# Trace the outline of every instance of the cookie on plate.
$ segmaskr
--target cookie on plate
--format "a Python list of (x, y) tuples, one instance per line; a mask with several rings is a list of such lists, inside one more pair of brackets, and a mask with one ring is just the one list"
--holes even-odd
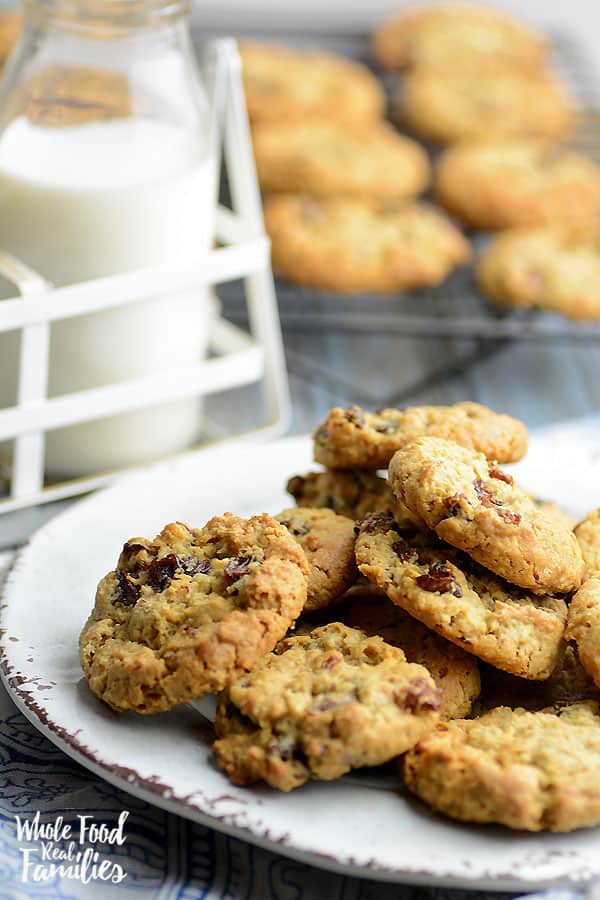
[(375, 514), (362, 521), (356, 543), (356, 558), (360, 572), (379, 587), (397, 605), (448, 640), (498, 668), (526, 678), (540, 680), (549, 677), (556, 665), (564, 632), (567, 609), (562, 598), (548, 595), (538, 596), (503, 581), (438, 539), (431, 533), (401, 534), (391, 517)]
[(312, 472), (291, 477), (287, 483), (286, 489), (294, 498), (299, 507), (331, 508), (337, 514), (357, 521), (374, 512), (390, 513), (402, 527), (417, 528), (421, 524), (417, 517), (396, 500), (386, 479), (375, 472), (357, 469), (328, 469), (321, 472)]
[(476, 60), (494, 61), (506, 65), (536, 67), (542, 63), (547, 50), (545, 42), (541, 36), (523, 23), (480, 5), (461, 3), (439, 5), (434, 4), (405, 9), (392, 15), (380, 24), (373, 35), (373, 54), (382, 67), (394, 70), (402, 70), (418, 66), (440, 67), (444, 72), (466, 57)]
[(519, 308), (533, 307), (551, 312), (556, 312), (574, 319), (600, 319), (600, 233), (597, 226), (592, 227), (560, 226), (556, 225), (507, 230), (494, 238), (479, 260), (476, 271), (478, 283), (486, 297), (498, 304)]
[(440, 691), (440, 719), (444, 720), (467, 717), (471, 712), (474, 700), (479, 696), (481, 685), (477, 659), (426, 627), (399, 607), (391, 602), (385, 593), (371, 584), (353, 586), (344, 597), (344, 606), (340, 616), (345, 624), (360, 629), (370, 636), (379, 635), (388, 643), (401, 648), (409, 662), (422, 665), (430, 672)]
[(180, 522), (168, 524), (153, 541), (135, 537), (125, 544), (116, 569), (104, 577), (98, 587), (95, 606), (80, 636), (80, 660), (92, 691), (113, 708), (151, 714), (223, 689), (227, 684), (253, 667), (262, 655), (272, 650), (301, 612), (307, 597), (308, 562), (300, 547), (284, 526), (265, 514), (245, 520), (229, 514), (211, 519), (203, 529), (192, 529)]
[(258, 179), (263, 191), (306, 194), (320, 197), (335, 196), (363, 197), (367, 199), (396, 200), (412, 200), (426, 189), (430, 180), (430, 167), (427, 154), (415, 141), (401, 135), (391, 126), (383, 121), (358, 129), (341, 128), (332, 121), (304, 122), (300, 120), (293, 123), (272, 123), (256, 127), (253, 133), (253, 143)]
[(407, 750), (432, 730), (439, 718), (439, 692), (427, 670), (418, 665), (407, 663), (401, 650), (386, 644), (380, 637), (367, 637), (361, 632), (337, 622), (314, 630), (311, 634), (287, 638), (280, 643), (274, 652), (262, 658), (252, 671), (232, 685), (219, 701), (215, 725), (218, 737), (214, 749), (216, 761), (234, 783), (245, 785), (261, 780), (280, 790), (289, 791), (311, 779), (332, 780), (357, 767), (379, 765)]
[(572, 599), (569, 609), (566, 637), (576, 644), (580, 660), (585, 669), (593, 679), (596, 685), (600, 687), (600, 509), (596, 509), (589, 514), (584, 521), (576, 527), (575, 534), (581, 549), (586, 564), (588, 577)]
[(244, 41), (240, 46), (243, 80), (249, 117), (252, 123), (270, 122), (287, 120), (293, 122), (303, 118), (323, 119), (340, 123), (360, 123), (374, 121), (384, 114), (385, 108), (385, 94), (377, 79), (366, 67), (354, 61), (325, 52), (294, 49), (289, 47)]
[(547, 138), (556, 140), (569, 136), (574, 129), (576, 116), (573, 102), (559, 82), (549, 73), (542, 71), (523, 71), (508, 67), (499, 69), (494, 66), (476, 67), (460, 64), (441, 72), (429, 69), (418, 69), (404, 80), (396, 105), (396, 113), (400, 120), (416, 133), (427, 139), (444, 144), (471, 139), (488, 138), (492, 136), (517, 136)]
[(582, 665), (592, 678), (596, 685), (600, 687), (600, 571), (587, 578), (581, 587), (575, 594), (570, 604), (567, 625), (566, 638), (575, 643)]
[(299, 507), (284, 510), (275, 517), (289, 532), (298, 543), (306, 555), (310, 568), (307, 590), (307, 600), (303, 612), (309, 612), (325, 607), (342, 594), (355, 582), (358, 574), (354, 555), (355, 533), (355, 520), (337, 514), (331, 510)]
[(578, 520), (567, 510), (553, 501), (542, 498), (532, 495), (532, 499), (537, 507), (544, 512), (546, 516), (554, 517), (560, 524), (569, 530), (573, 530), (577, 524)]
[(437, 163), (435, 186), (437, 199), (449, 212), (474, 228), (496, 229), (549, 222), (598, 219), (600, 212), (600, 170), (591, 159), (573, 151), (557, 148), (544, 141), (512, 139), (466, 142), (450, 147), (442, 155)]
[(422, 406), (403, 409), (382, 409), (372, 413), (364, 411), (356, 405), (344, 409), (337, 407), (330, 410), (326, 419), (318, 426), (313, 435), (315, 460), (329, 467), (378, 469), (387, 467), (392, 457), (397, 450), (419, 437), (427, 435), (444, 438), (485, 454), (488, 458), (505, 463), (519, 461), (526, 452), (528, 435), (526, 426), (518, 420), (504, 414), (497, 413), (482, 405), (471, 402), (464, 402), (449, 406)]
[(600, 575), (600, 508), (597, 508), (588, 514), (584, 520), (575, 527), (575, 534), (583, 555), (589, 575)]
[(554, 516), (545, 514), (526, 491), (516, 485), (511, 477), (479, 453), (440, 438), (425, 436), (397, 451), (389, 466), (389, 480), (395, 495), (445, 541), (468, 554), (483, 566), (510, 582), (539, 594), (567, 593), (578, 588), (584, 575), (585, 565), (575, 535)]
[(346, 292), (392, 292), (441, 283), (455, 268), (468, 262), (471, 254), (470, 245), (459, 230), (442, 214), (430, 206), (387, 201), (366, 201), (342, 197), (316, 198), (281, 194), (268, 197), (265, 204), (265, 223), (272, 247), (272, 262), (275, 270), (293, 282), (327, 290)]
[(442, 725), (406, 756), (404, 767), (405, 783), (409, 789), (436, 810), (461, 821), (502, 824), (515, 829), (538, 831), (545, 829), (561, 832), (600, 824), (600, 718), (597, 702), (584, 702), (546, 711), (530, 712), (499, 707), (474, 720), (456, 720)]
[(541, 710), (547, 707), (570, 704), (584, 700), (600, 700), (600, 691), (582, 665), (575, 647), (565, 642), (562, 646), (556, 665), (549, 678), (543, 681), (531, 681), (505, 672), (486, 664), (481, 664), (481, 693), (477, 705), (480, 711), (488, 711), (499, 706), (522, 708), (532, 711)]

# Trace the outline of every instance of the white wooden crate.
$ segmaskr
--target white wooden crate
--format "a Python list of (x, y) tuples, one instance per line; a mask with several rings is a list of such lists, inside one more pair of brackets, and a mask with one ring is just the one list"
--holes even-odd
[[(21, 331), (17, 405), (0, 410), (0, 441), (14, 440), (8, 495), (0, 498), (0, 514), (20, 508), (83, 493), (111, 480), (123, 471), (104, 472), (51, 485), (44, 485), (44, 444), (47, 431), (148, 407), (149, 395), (153, 405), (186, 397), (203, 396), (259, 382), (263, 387), (265, 416), (246, 437), (271, 437), (284, 431), (289, 424), (290, 402), (280, 328), (270, 262), (269, 243), (265, 234), (240, 75), (240, 63), (234, 41), (220, 40), (211, 45), (210, 88), (215, 125), (214, 138), (218, 154), (226, 163), (233, 208), (217, 207), (216, 236), (219, 246), (187, 267), (162, 267), (130, 272), (55, 289), (41, 276), (7, 254), (0, 253), (0, 273), (15, 285), (19, 295), (0, 302), (0, 332)], [(145, 301), (163, 292), (168, 294), (243, 278), (250, 328), (248, 333), (217, 315), (209, 346), (211, 357), (194, 365), (169, 370), (115, 384), (50, 398), (46, 397), (51, 323), (89, 313)]]

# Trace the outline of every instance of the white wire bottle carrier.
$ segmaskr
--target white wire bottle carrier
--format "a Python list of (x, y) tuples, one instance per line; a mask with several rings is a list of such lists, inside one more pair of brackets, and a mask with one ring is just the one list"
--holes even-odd
[[(262, 384), (264, 417), (251, 431), (243, 433), (245, 438), (266, 439), (286, 430), (290, 413), (288, 383), (270, 261), (270, 246), (265, 234), (242, 87), (239, 56), (233, 40), (219, 40), (210, 44), (210, 88), (213, 112), (215, 149), (225, 161), (233, 208), (216, 207), (216, 239), (219, 245), (189, 266), (170, 266), (130, 272), (55, 289), (43, 277), (9, 255), (0, 252), (0, 273), (17, 287), (19, 296), (0, 301), (0, 332), (20, 331), (20, 350), (16, 406), (0, 409), (0, 442), (13, 441), (12, 464), (6, 472), (7, 493), (0, 495), (0, 513), (84, 493), (115, 478), (124, 470), (105, 472), (48, 485), (44, 481), (45, 432), (187, 397), (204, 396), (252, 384)], [(142, 305), (147, 298), (243, 278), (249, 326), (247, 332), (218, 315), (213, 328), (209, 346), (210, 358), (199, 363), (109, 385), (48, 398), (47, 394), (48, 366), (52, 322), (135, 303)], [(204, 431), (211, 435), (209, 422)]]

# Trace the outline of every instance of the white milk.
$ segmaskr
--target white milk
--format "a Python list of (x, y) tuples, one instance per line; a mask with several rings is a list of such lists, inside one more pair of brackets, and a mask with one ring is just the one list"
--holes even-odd
[[(0, 248), (17, 256), (57, 286), (145, 267), (194, 260), (212, 244), (214, 211), (214, 164), (187, 130), (150, 120), (116, 120), (57, 129), (36, 127), (22, 117), (12, 122), (0, 140)], [(81, 317), (52, 325), (49, 379), (49, 396), (106, 384), (196, 362), (205, 355), (212, 307), (206, 289), (192, 294), (157, 297), (149, 302)], [(200, 408), (197, 399), (185, 400), (51, 433), (47, 438), (46, 469), (53, 476), (74, 476), (146, 461), (188, 447), (198, 435)], [(0, 335), (0, 407), (15, 403), (17, 344), (15, 335)]]

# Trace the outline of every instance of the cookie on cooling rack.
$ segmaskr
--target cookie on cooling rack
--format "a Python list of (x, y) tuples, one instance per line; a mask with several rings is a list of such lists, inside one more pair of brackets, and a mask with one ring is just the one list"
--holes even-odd
[(20, 11), (16, 10), (4, 10), (0, 12), (0, 67), (4, 66), (18, 39), (22, 26), (22, 15)]
[(589, 227), (560, 226), (556, 225), (508, 230), (496, 236), (480, 258), (476, 270), (477, 280), (484, 295), (494, 302), (509, 307), (526, 308), (533, 307), (575, 319), (600, 319), (600, 232), (597, 226)]
[(345, 58), (320, 51), (301, 50), (282, 46), (244, 41), (240, 46), (243, 80), (249, 117), (252, 123), (283, 121), (291, 122), (307, 118), (344, 123), (373, 122), (385, 112), (385, 94), (377, 79), (365, 66)]
[(379, 637), (367, 637), (361, 632), (338, 622), (313, 630), (310, 634), (290, 637), (281, 642), (273, 653), (264, 656), (250, 673), (234, 683), (220, 699), (215, 724), (218, 738), (213, 747), (217, 762), (235, 784), (247, 785), (262, 780), (280, 790), (289, 791), (311, 779), (332, 780), (358, 767), (379, 765), (407, 750), (432, 730), (439, 718), (439, 691), (426, 669), (419, 665), (407, 663), (403, 651), (386, 643)]
[(271, 239), (273, 268), (293, 282), (327, 290), (346, 292), (393, 292), (440, 284), (455, 268), (468, 262), (471, 255), (470, 245), (459, 230), (446, 217), (430, 206), (388, 201), (368, 201), (337, 197), (319, 199), (297, 195), (271, 195), (265, 202), (265, 225)]
[(395, 495), (446, 542), (470, 555), (475, 561), (511, 583), (540, 594), (567, 593), (580, 587), (585, 571), (585, 564), (575, 535), (554, 516), (545, 514), (527, 492), (514, 483), (512, 476), (502, 471), (482, 454), (441, 438), (423, 437), (397, 451), (390, 463), (389, 480)]
[(405, 9), (392, 15), (380, 24), (373, 35), (373, 54), (382, 67), (394, 70), (401, 70), (418, 66), (439, 67), (444, 71), (466, 57), (474, 61), (483, 60), (518, 67), (537, 67), (542, 63), (547, 51), (546, 43), (540, 35), (526, 25), (499, 12), (479, 5), (463, 3), (434, 4)]
[(574, 129), (576, 120), (574, 103), (559, 81), (550, 73), (540, 70), (523, 71), (506, 67), (499, 70), (492, 65), (473, 68), (469, 65), (459, 64), (447, 70), (418, 69), (404, 79), (396, 103), (395, 112), (400, 121), (422, 137), (445, 145), (469, 139), (480, 139), (495, 136), (516, 136), (545, 138), (557, 140), (569, 136)]
[(424, 191), (430, 180), (430, 167), (427, 154), (416, 142), (399, 134), (393, 127), (382, 121), (360, 129), (341, 128), (330, 120), (319, 122), (304, 122), (300, 120), (293, 123), (273, 123), (256, 127), (253, 133), (253, 144), (259, 183), (264, 191), (307, 194), (314, 196), (350, 196), (386, 200), (403, 200), (412, 199)]
[(563, 638), (567, 609), (563, 599), (553, 596), (538, 596), (508, 584), (436, 538), (432, 532), (401, 533), (391, 518), (375, 514), (362, 521), (356, 543), (356, 558), (360, 572), (387, 594), (392, 601), (431, 629), (465, 650), (501, 669), (529, 679), (546, 679), (555, 668)]
[(511, 828), (532, 831), (548, 830), (562, 832), (600, 824), (600, 716), (597, 702), (584, 702), (537, 712), (499, 707), (476, 719), (451, 721), (442, 725), (406, 756), (404, 766), (404, 776), (407, 787), (435, 810), (460, 821), (503, 824)]
[(343, 409), (338, 407), (331, 409), (325, 420), (316, 429), (313, 436), (315, 460), (331, 468), (385, 469), (397, 450), (419, 437), (427, 435), (444, 438), (482, 453), (490, 459), (506, 463), (518, 461), (526, 452), (528, 436), (526, 426), (518, 420), (505, 414), (499, 414), (482, 405), (471, 402), (463, 402), (448, 406), (422, 406), (403, 409), (381, 409), (373, 413), (364, 411), (356, 405)]
[(192, 529), (180, 522), (168, 524), (153, 541), (134, 537), (124, 545), (116, 569), (104, 577), (97, 588), (95, 606), (80, 636), (80, 660), (92, 692), (118, 711), (131, 710), (141, 713), (159, 712), (219, 690), (248, 670), (281, 639), (306, 604), (309, 567), (303, 551), (285, 527), (265, 514), (246, 520), (227, 514), (211, 519), (203, 529)]
[(439, 160), (436, 169), (435, 189), (437, 198), (446, 209), (474, 228), (495, 229), (557, 221), (591, 220), (600, 216), (600, 169), (588, 158), (576, 152), (557, 148), (544, 141), (505, 139), (461, 143), (446, 150)]

